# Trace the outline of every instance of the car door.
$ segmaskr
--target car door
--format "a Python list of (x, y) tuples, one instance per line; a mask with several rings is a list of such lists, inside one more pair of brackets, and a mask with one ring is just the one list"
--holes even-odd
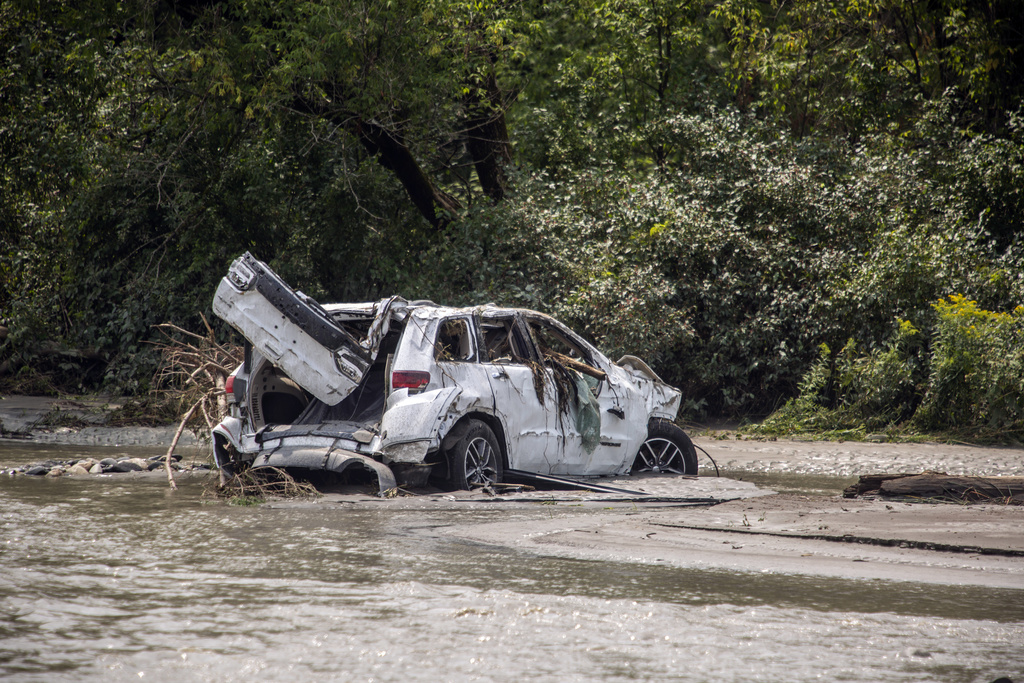
[[(564, 450), (563, 459), (555, 473), (578, 475), (603, 475), (627, 472), (647, 430), (647, 414), (644, 400), (602, 354), (557, 321), (543, 316), (527, 316), (526, 323), (536, 347), (550, 369), (557, 363), (578, 377), (578, 397), (562, 424)], [(580, 419), (581, 411), (593, 411), (584, 419)], [(554, 372), (548, 369), (549, 379)], [(592, 424), (595, 417), (599, 425)]]
[(444, 318), (436, 322), (436, 328), (433, 332), (434, 338), (433, 361), (442, 387), (458, 387), (461, 392), (461, 404), (464, 410), (491, 410), (493, 406), (493, 392), (490, 385), (488, 367), (483, 367), (479, 362), (480, 353), (472, 315), (468, 313), (462, 313)]
[(480, 366), (485, 368), (494, 398), (494, 411), (505, 427), (509, 468), (545, 474), (558, 471), (563, 457), (562, 433), (557, 414), (557, 402), (552, 385), (537, 376), (544, 371), (537, 361), (528, 334), (515, 312), (487, 312), (478, 318), (480, 354)]

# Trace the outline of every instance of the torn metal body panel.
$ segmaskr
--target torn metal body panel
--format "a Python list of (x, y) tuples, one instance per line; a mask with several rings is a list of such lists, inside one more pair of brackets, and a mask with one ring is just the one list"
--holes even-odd
[(645, 397), (648, 411), (651, 416), (672, 420), (679, 411), (681, 400), (681, 392), (677, 389), (668, 385), (644, 362), (640, 359), (630, 355), (625, 355), (617, 361), (616, 366), (628, 372), (640, 391)]
[(440, 441), (443, 415), (447, 413), (460, 391), (458, 387), (449, 387), (410, 395), (408, 389), (400, 389), (389, 395), (387, 406), (381, 418), (379, 447), (388, 460), (399, 462), (422, 462), (427, 450), (436, 449)]
[(504, 469), (562, 476), (619, 475), (633, 470), (642, 447), (665, 455), (656, 463), (679, 456), (672, 470), (696, 475), (695, 452), (682, 430), (661, 423), (673, 420), (680, 405), (680, 391), (665, 384), (644, 362), (628, 355), (616, 364), (560, 322), (535, 311), (487, 306), (452, 308), (393, 297), (376, 302), (322, 305), (287, 287), (267, 265), (246, 254), (236, 260), (217, 290), (213, 311), (237, 329), (251, 345), (244, 363), (230, 376), (228, 396), (231, 415), (213, 429), (218, 463), (225, 467), (270, 466), (348, 473), (354, 468), (375, 472), (382, 492), (396, 485), (424, 482), (429, 475), (461, 488), (499, 480)]

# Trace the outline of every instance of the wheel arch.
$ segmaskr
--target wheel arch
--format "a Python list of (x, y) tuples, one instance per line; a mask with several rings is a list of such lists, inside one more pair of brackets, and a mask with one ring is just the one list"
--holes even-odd
[(471, 420), (476, 420), (485, 424), (491, 429), (498, 441), (503, 468), (508, 468), (508, 443), (504, 426), (499, 418), (492, 414), (479, 411), (472, 411), (462, 416), (445, 435), (442, 439), (436, 456), (441, 461), (445, 461), (444, 454), (456, 444), (467, 430)]
[(638, 472), (637, 464), (647, 443), (652, 439), (668, 440), (676, 444), (679, 449), (680, 464), (683, 468), (685, 474), (697, 475), (699, 465), (696, 451), (696, 447), (691, 438), (674, 420), (661, 417), (650, 417), (648, 424), (648, 433), (631, 462), (630, 472)]

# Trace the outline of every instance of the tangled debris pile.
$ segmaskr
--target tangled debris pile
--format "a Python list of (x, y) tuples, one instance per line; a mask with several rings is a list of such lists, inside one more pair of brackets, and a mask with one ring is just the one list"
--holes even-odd
[[(88, 475), (150, 471), (166, 467), (167, 455), (159, 455), (148, 458), (143, 458), (126, 456), (121, 458), (87, 458), (63, 460), (48, 460), (7, 469), (0, 470), (0, 474), (11, 476), (23, 475), (57, 477), (67, 475)], [(188, 472), (212, 469), (207, 463), (200, 462), (184, 464), (180, 462), (182, 456), (172, 455), (170, 465), (174, 471)]]
[(247, 469), (218, 484), (213, 492), (216, 497), (237, 500), (241, 499), (254, 502), (262, 502), (269, 498), (318, 498), (321, 494), (311, 482), (295, 480), (286, 470), (274, 467), (266, 467), (255, 469)]
[[(205, 428), (212, 431), (214, 424), (227, 414), (227, 402), (225, 389), (227, 378), (242, 359), (242, 351), (238, 346), (220, 344), (216, 341), (214, 331), (203, 315), (207, 336), (200, 335), (170, 324), (156, 325), (157, 329), (166, 336), (167, 341), (157, 344), (162, 356), (162, 366), (155, 379), (155, 384), (182, 407), (183, 415), (168, 450), (168, 459), (172, 455), (183, 432), (197, 414), (202, 415)], [(169, 460), (165, 459), (167, 479), (171, 489), (176, 488)], [(190, 405), (186, 411), (184, 405)]]

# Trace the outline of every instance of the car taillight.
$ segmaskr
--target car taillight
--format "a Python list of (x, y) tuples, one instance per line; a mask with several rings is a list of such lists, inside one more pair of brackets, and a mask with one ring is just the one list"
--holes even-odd
[(430, 381), (430, 373), (425, 371), (393, 371), (391, 378), (392, 389), (399, 389), (404, 388), (412, 390), (419, 390), (425, 387)]
[(228, 400), (232, 402), (237, 400), (234, 394), (235, 376), (236, 375), (232, 374), (227, 377), (225, 384), (224, 390)]

